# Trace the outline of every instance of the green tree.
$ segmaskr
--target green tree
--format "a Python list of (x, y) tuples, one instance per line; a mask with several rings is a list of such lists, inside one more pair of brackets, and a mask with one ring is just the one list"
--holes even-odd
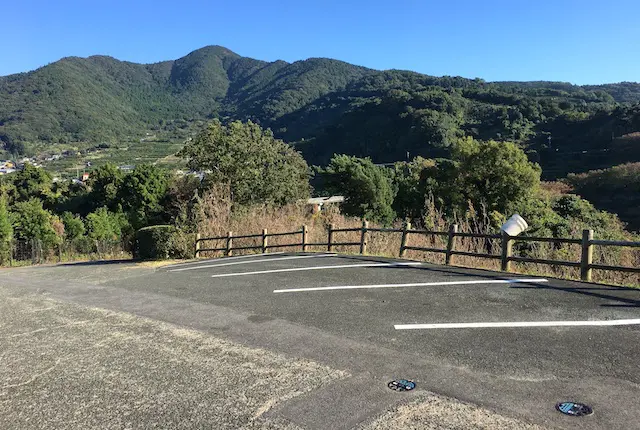
[(117, 210), (120, 202), (118, 196), (124, 180), (124, 175), (120, 169), (114, 164), (108, 163), (99, 167), (91, 172), (88, 184), (91, 190), (89, 195), (89, 199), (94, 209), (105, 206), (109, 209), (113, 211)]
[(83, 220), (78, 216), (76, 216), (69, 212), (62, 213), (61, 219), (64, 224), (65, 238), (70, 241), (75, 240), (82, 236), (85, 232), (85, 228)]
[(86, 219), (86, 228), (90, 238), (97, 240), (117, 240), (122, 237), (123, 233), (127, 228), (127, 223), (124, 214), (110, 212), (105, 206), (89, 214)]
[(6, 198), (2, 195), (0, 195), (0, 265), (5, 264), (10, 257), (11, 248), (13, 236), (13, 229), (7, 207)]
[(300, 154), (282, 141), (275, 138), (270, 130), (264, 130), (258, 125), (250, 121), (244, 123), (236, 121), (226, 126), (216, 120), (211, 123), (180, 151), (179, 155), (188, 159), (188, 164), (191, 169), (201, 171), (210, 171), (207, 178), (214, 182), (228, 184), (231, 190), (233, 203), (246, 204), (263, 203), (281, 205), (309, 197), (309, 168)]
[(399, 162), (394, 165), (393, 176), (393, 183), (396, 193), (392, 206), (396, 213), (403, 218), (417, 219), (421, 216), (425, 203), (425, 195), (424, 184), (421, 180), (423, 170), (435, 166), (436, 161), (417, 157), (410, 162)]
[(425, 194), (424, 200), (431, 202), (448, 218), (453, 219), (465, 213), (468, 208), (468, 202), (465, 192), (465, 185), (460, 174), (460, 163), (449, 159), (436, 159), (434, 165), (424, 168), (421, 174), (421, 184)]
[(147, 164), (137, 165), (133, 172), (124, 177), (120, 191), (119, 198), (122, 203), (122, 207), (129, 216), (130, 221), (132, 225), (136, 230), (145, 226), (155, 223), (161, 222), (163, 217), (163, 208), (162, 203), (167, 191), (168, 185), (168, 178), (166, 172), (155, 166)]
[(12, 175), (11, 177), (14, 187), (11, 200), (15, 202), (24, 202), (34, 198), (40, 199), (44, 202), (48, 202), (52, 196), (51, 195), (52, 176), (48, 172), (41, 168), (35, 167), (27, 163), (22, 170)]
[(60, 242), (60, 238), (54, 229), (52, 224), (54, 220), (52, 214), (43, 208), (42, 201), (34, 198), (27, 201), (15, 203), (12, 207), (11, 216), (15, 236), (19, 239), (26, 240), (40, 240), (44, 248), (50, 247)]
[(190, 229), (195, 228), (196, 209), (201, 183), (198, 177), (191, 175), (186, 175), (182, 176), (172, 176), (163, 205), (167, 217), (167, 221), (182, 228)]
[(427, 170), (425, 179), (428, 184), (427, 189), (431, 189), (435, 197), (443, 204), (458, 213), (463, 212), (471, 205), (476, 209), (484, 208), (488, 213), (493, 212), (505, 213), (511, 211), (514, 205), (533, 196), (540, 182), (540, 166), (529, 161), (524, 151), (512, 142), (497, 142), (492, 140), (480, 142), (468, 137), (459, 141), (452, 147), (452, 162), (439, 161), (435, 170)]
[(370, 220), (390, 224), (396, 216), (392, 206), (394, 195), (391, 179), (382, 168), (374, 165), (369, 158), (362, 159), (345, 155), (334, 155), (329, 164), (321, 173), (324, 177), (326, 190), (333, 194), (345, 196), (345, 201), (342, 207), (345, 214), (366, 218)]
[(512, 142), (497, 142), (492, 140), (480, 142), (468, 137), (459, 141), (453, 148), (452, 158), (458, 162), (458, 172), (465, 197), (477, 208), (484, 206), (487, 211), (507, 212), (514, 204), (531, 197), (539, 185), (541, 170), (538, 165), (530, 162), (522, 149)]
[(618, 240), (624, 239), (624, 226), (620, 221), (616, 215), (597, 210), (590, 202), (574, 195), (565, 195), (555, 199), (552, 203), (552, 208), (558, 215), (562, 222), (558, 224), (554, 233), (556, 236), (563, 237), (579, 236), (582, 229), (591, 229), (595, 230), (599, 238), (605, 239)]

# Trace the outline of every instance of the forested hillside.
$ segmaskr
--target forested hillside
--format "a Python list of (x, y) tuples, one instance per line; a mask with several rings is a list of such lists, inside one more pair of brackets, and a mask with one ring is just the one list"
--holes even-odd
[(240, 56), (223, 47), (208, 46), (177, 60), (145, 65), (119, 61), (110, 57), (66, 58), (32, 72), (0, 77), (0, 146), (14, 154), (40, 152), (55, 144), (66, 144), (78, 147), (136, 139), (151, 131), (162, 132), (167, 122), (209, 119), (249, 119), (273, 130), (276, 136), (295, 145), (312, 164), (326, 164), (334, 153), (371, 157), (374, 162), (387, 163), (417, 156), (432, 157), (447, 156), (452, 142), (462, 136), (520, 143), (525, 148), (530, 159), (542, 163), (544, 178), (554, 178), (626, 162), (640, 161), (640, 147), (627, 136), (640, 130), (640, 84), (630, 83), (590, 86), (580, 86), (555, 82), (488, 82), (457, 77), (434, 77), (407, 71), (377, 71), (334, 60), (314, 58), (293, 63), (260, 61)]

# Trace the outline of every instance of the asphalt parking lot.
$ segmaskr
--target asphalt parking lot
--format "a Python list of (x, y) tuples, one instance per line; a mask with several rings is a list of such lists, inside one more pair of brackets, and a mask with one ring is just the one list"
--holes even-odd
[[(364, 425), (415, 398), (386, 389), (386, 383), (393, 378), (414, 379), (419, 389), (456, 399), (520, 422), (551, 428), (579, 428), (634, 429), (640, 427), (640, 290), (440, 266), (394, 259), (328, 254), (278, 253), (182, 263), (159, 268), (135, 268), (130, 264), (56, 266), (6, 271), (0, 286), (41, 295), (59, 301), (132, 314), (214, 335), (250, 348), (259, 348), (350, 374), (269, 409), (264, 415), (305, 428), (351, 428)], [(592, 416), (580, 418), (563, 416), (554, 409), (555, 403), (566, 400), (587, 402), (595, 411)], [(512, 422), (503, 428), (517, 428)]]

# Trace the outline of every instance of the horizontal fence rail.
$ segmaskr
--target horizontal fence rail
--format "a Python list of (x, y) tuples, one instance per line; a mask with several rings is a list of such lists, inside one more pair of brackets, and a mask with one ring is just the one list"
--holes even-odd
[[(454, 256), (462, 256), (501, 260), (501, 270), (511, 272), (511, 263), (531, 263), (556, 266), (579, 268), (581, 280), (592, 281), (592, 270), (604, 270), (636, 273), (640, 273), (640, 268), (597, 264), (593, 263), (593, 251), (595, 246), (610, 246), (640, 248), (640, 242), (598, 240), (594, 239), (592, 230), (584, 230), (581, 238), (556, 238), (525, 236), (512, 237), (503, 232), (499, 234), (491, 234), (464, 232), (459, 232), (457, 224), (450, 226), (449, 231), (439, 231), (412, 229), (410, 223), (406, 222), (402, 228), (387, 228), (369, 227), (367, 221), (363, 221), (362, 226), (357, 228), (338, 228), (333, 224), (329, 225), (327, 231), (327, 242), (309, 242), (308, 226), (303, 226), (297, 231), (269, 233), (266, 228), (259, 234), (234, 235), (230, 230), (226, 236), (204, 237), (197, 233), (195, 244), (195, 255), (197, 259), (204, 252), (224, 252), (228, 257), (236, 250), (260, 250), (265, 253), (274, 248), (298, 247), (303, 251), (307, 251), (309, 247), (325, 247), (329, 251), (333, 251), (335, 247), (359, 246), (360, 254), (366, 254), (370, 233), (401, 233), (399, 256), (404, 258), (409, 251), (444, 254), (446, 265), (454, 264)], [(558, 244), (570, 244), (581, 245), (581, 261), (566, 261), (517, 256), (513, 254), (513, 244), (517, 242), (536, 242)], [(412, 246), (409, 239), (411, 234), (438, 236), (446, 238), (446, 248)], [(456, 248), (457, 238), (485, 239), (489, 253), (463, 251)], [(297, 236), (299, 241), (282, 244), (269, 244), (269, 237), (283, 237), (286, 236)], [(360, 241), (344, 241), (336, 240), (336, 233), (360, 233)], [(234, 246), (233, 239), (262, 239), (260, 244), (241, 246)], [(203, 242), (226, 240), (225, 247), (207, 248), (202, 246)], [(500, 254), (490, 253), (495, 248), (500, 248)], [(498, 241), (500, 245), (494, 245), (493, 241)]]

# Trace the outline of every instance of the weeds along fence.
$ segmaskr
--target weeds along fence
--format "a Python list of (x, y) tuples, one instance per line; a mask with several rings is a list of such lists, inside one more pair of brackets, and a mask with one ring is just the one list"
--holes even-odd
[(131, 256), (126, 249), (125, 243), (120, 240), (92, 240), (88, 238), (82, 238), (79, 240), (67, 241), (57, 244), (48, 246), (41, 241), (36, 239), (30, 240), (14, 240), (10, 242), (8, 254), (4, 257), (4, 261), (0, 261), (0, 265), (11, 266), (24, 266), (24, 265), (74, 261), (81, 260), (100, 260), (118, 258), (130, 258)]
[(640, 242), (596, 240), (592, 230), (584, 230), (581, 238), (556, 238), (521, 236), (514, 237), (506, 234), (483, 234), (458, 231), (458, 225), (451, 225), (447, 231), (412, 229), (408, 222), (401, 228), (384, 228), (372, 226), (364, 220), (361, 226), (340, 228), (332, 224), (321, 231), (311, 232), (305, 224), (299, 230), (284, 232), (269, 232), (266, 228), (255, 234), (235, 234), (229, 230), (225, 236), (205, 237), (198, 234), (195, 241), (195, 256), (231, 256), (236, 251), (260, 252), (266, 253), (274, 249), (283, 250), (316, 251), (321, 249), (334, 252), (366, 254), (418, 259), (441, 264), (485, 268), (510, 272), (534, 273), (589, 281), (612, 282), (622, 284), (640, 284)]

